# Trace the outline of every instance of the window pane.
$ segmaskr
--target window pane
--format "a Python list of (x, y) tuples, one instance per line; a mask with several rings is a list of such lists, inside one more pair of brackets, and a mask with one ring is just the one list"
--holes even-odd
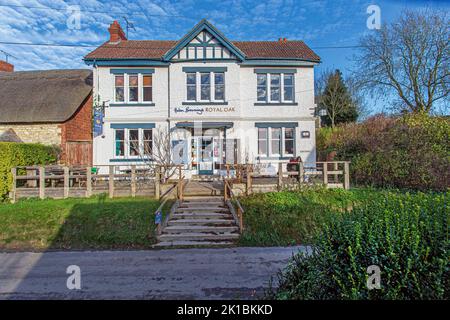
[(258, 154), (263, 155), (267, 155), (267, 141), (265, 140), (259, 140), (258, 143)]
[(267, 82), (267, 75), (265, 74), (258, 74), (257, 77), (257, 85), (259, 86), (261, 85), (266, 86)]
[(116, 87), (115, 90), (115, 101), (119, 102), (123, 102), (124, 100), (124, 88), (122, 87)]
[(152, 101), (152, 87), (144, 87), (143, 90), (143, 100), (146, 101)]
[(143, 132), (143, 139), (146, 140), (152, 140), (152, 130), (150, 129), (144, 129)]
[(271, 133), (271, 138), (274, 139), (280, 139), (281, 133), (281, 128), (272, 128)]
[(272, 140), (271, 143), (271, 150), (272, 154), (280, 154), (280, 140)]
[(196, 87), (195, 85), (193, 86), (188, 86), (187, 89), (187, 100), (194, 101), (196, 100)]
[(293, 75), (291, 74), (285, 74), (284, 77), (284, 83), (285, 87), (287, 85), (293, 85)]
[(280, 85), (280, 74), (271, 74), (271, 84), (272, 86), (279, 85)]
[(129, 101), (138, 101), (138, 87), (130, 87), (129, 90)]
[(137, 129), (132, 129), (134, 130), (129, 130), (129, 152), (130, 156), (136, 156), (140, 153), (138, 153), (139, 147), (139, 130)]
[(201, 85), (201, 100), (210, 100), (210, 86), (208, 85)]
[(261, 87), (258, 87), (257, 92), (257, 101), (266, 101), (267, 99), (267, 90), (265, 86)]
[(118, 130), (115, 130), (115, 139), (118, 140), (124, 140), (124, 130), (122, 129)]
[(225, 100), (224, 97), (224, 87), (225, 89), (224, 85), (216, 85), (215, 88), (215, 100)]
[(138, 76), (136, 75), (131, 76), (130, 74), (129, 79), (129, 86), (138, 86)]
[(294, 137), (294, 129), (292, 128), (285, 128), (285, 139), (293, 139)]
[(294, 88), (291, 86), (285, 86), (284, 89), (284, 100), (287, 101), (293, 101), (293, 94)]
[(120, 76), (115, 76), (115, 85), (118, 86), (123, 86), (124, 84), (124, 76), (122, 75)]
[(210, 74), (208, 73), (201, 73), (201, 84), (210, 84)]
[(152, 86), (152, 76), (150, 75), (144, 75), (143, 78), (143, 86)]
[(279, 87), (271, 87), (271, 100), (274, 101), (280, 101), (280, 91)]
[(267, 128), (258, 128), (258, 139), (267, 139)]
[(216, 86), (218, 84), (224, 84), (224, 73), (215, 73), (215, 82)]
[(116, 156), (124, 156), (124, 142), (122, 141), (116, 141), (116, 153), (115, 151)]
[(285, 140), (285, 148), (284, 153), (287, 154), (294, 154), (294, 141), (292, 140)]
[(129, 138), (130, 142), (131, 140), (135, 141), (133, 140), (138, 140), (139, 138), (139, 133), (138, 129), (131, 129), (133, 130), (129, 130)]
[(187, 73), (187, 84), (194, 84), (195, 86), (196, 82), (196, 74), (194, 73)]

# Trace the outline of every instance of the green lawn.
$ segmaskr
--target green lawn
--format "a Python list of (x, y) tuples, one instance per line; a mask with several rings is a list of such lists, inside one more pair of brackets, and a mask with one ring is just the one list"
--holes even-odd
[(35, 250), (58, 249), (116, 249), (148, 248), (156, 242), (155, 235), (154, 213), (160, 204), (157, 200), (145, 198), (121, 198), (109, 199), (101, 196), (90, 198), (74, 198), (62, 200), (26, 200), (13, 204), (0, 204), (0, 250)]
[(257, 194), (241, 199), (245, 210), (244, 217), (244, 232), (240, 240), (240, 246), (282, 246), (300, 244), (311, 244), (315, 237), (332, 217), (349, 214), (352, 208), (359, 204), (365, 205), (388, 198), (416, 197), (415, 193), (407, 194), (403, 191), (374, 189), (366, 188), (346, 190), (340, 189), (308, 188), (301, 191), (288, 191)]

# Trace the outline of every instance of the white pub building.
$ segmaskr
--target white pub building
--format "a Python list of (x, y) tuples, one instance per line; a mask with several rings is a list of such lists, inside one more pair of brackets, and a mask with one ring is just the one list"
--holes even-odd
[(321, 60), (304, 42), (281, 39), (277, 41), (230, 41), (208, 21), (202, 20), (180, 40), (127, 40), (118, 22), (114, 20), (109, 29), (110, 39), (85, 57), (84, 61), (94, 69), (94, 97), (102, 107), (101, 116), (96, 118), (93, 161), (94, 165), (137, 165), (145, 161), (145, 150), (155, 150), (156, 136), (167, 134), (173, 147), (181, 157), (182, 161), (193, 175), (219, 174), (225, 163), (259, 163), (276, 169), (279, 162), (287, 162), (290, 158), (299, 157), (305, 162), (316, 162), (315, 136), (314, 68)]

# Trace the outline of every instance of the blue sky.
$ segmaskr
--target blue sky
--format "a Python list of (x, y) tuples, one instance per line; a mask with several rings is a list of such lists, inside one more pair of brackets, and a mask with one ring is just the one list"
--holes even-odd
[[(435, 8), (450, 7), (447, 1), (408, 0), (389, 1), (339, 0), (272, 0), (268, 1), (256, 0), (241, 1), (237, 0), (223, 1), (211, 0), (197, 1), (193, 0), (159, 1), (138, 0), (134, 1), (78, 0), (0, 0), (0, 49), (12, 55), (8, 60), (16, 66), (17, 71), (37, 69), (76, 68), (87, 68), (81, 58), (95, 47), (108, 39), (108, 26), (115, 18), (124, 25), (124, 16), (134, 23), (135, 30), (130, 30), (129, 39), (165, 39), (178, 40), (202, 18), (207, 18), (231, 40), (275, 40), (281, 37), (303, 40), (321, 56), (323, 62), (317, 70), (336, 68), (342, 69), (344, 76), (352, 69), (352, 56), (357, 53), (357, 48), (320, 48), (356, 45), (360, 36), (367, 32), (375, 32), (366, 28), (367, 15), (366, 10), (369, 5), (376, 4), (381, 8), (381, 22), (388, 22), (396, 18), (403, 8), (419, 9), (427, 6)], [(81, 8), (80, 29), (70, 29), (67, 25), (69, 14), (66, 8), (71, 5), (77, 5)], [(2, 42), (17, 43), (24, 43), (84, 45), (82, 47), (66, 47), (32, 46), (13, 44), (2, 44)], [(5, 59), (4, 55), (0, 50), (0, 59)]]

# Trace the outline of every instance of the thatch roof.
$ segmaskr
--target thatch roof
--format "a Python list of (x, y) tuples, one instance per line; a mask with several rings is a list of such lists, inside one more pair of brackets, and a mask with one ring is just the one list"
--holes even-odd
[(64, 122), (72, 116), (92, 91), (92, 72), (89, 70), (49, 70), (46, 71), (4, 72), (0, 72), (0, 123)]

